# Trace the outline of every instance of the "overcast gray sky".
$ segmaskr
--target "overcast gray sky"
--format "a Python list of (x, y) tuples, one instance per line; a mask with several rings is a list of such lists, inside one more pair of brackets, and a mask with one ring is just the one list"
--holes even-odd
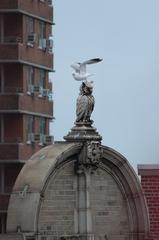
[(71, 63), (85, 60), (91, 58), (98, 57), (103, 58), (103, 62), (99, 64), (93, 65), (88, 68), (89, 72), (96, 74), (89, 79), (94, 81), (94, 94), (96, 101), (95, 107), (92, 117), (95, 126), (103, 137), (103, 144), (113, 148), (118, 151), (126, 157), (135, 168), (137, 164), (154, 163), (159, 163), (159, 74), (159, 0), (82, 0), (78, 1), (74, 0), (55, 0), (54, 3), (55, 24), (53, 32), (54, 36), (55, 72), (52, 76), (54, 87), (54, 113), (55, 119), (53, 123), (52, 132), (56, 140), (62, 140), (69, 130), (74, 125), (76, 100), (78, 96), (80, 83), (76, 81), (72, 78), (72, 70), (70, 66)]

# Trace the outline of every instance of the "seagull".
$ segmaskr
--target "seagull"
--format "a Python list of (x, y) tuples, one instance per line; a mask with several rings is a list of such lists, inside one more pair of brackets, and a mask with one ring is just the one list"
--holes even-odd
[(72, 74), (75, 80), (80, 81), (86, 80), (84, 81), (86, 81), (88, 77), (92, 75), (93, 74), (88, 74), (86, 71), (86, 65), (88, 64), (92, 64), (97, 63), (103, 60), (104, 59), (96, 58), (92, 58), (94, 59), (90, 59), (85, 61), (81, 63), (71, 64), (71, 66), (75, 71), (76, 72)]

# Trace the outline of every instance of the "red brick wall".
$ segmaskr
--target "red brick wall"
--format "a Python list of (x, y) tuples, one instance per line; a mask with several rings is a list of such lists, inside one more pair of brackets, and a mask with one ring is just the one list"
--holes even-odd
[(2, 211), (7, 210), (8, 205), (9, 201), (10, 194), (9, 196), (9, 194), (5, 195), (7, 194), (0, 194), (0, 210), (4, 210)]
[(9, 143), (22, 142), (23, 138), (23, 120), (22, 115), (14, 114), (10, 115), (6, 114), (4, 116), (4, 142)]
[(52, 21), (53, 14), (53, 10), (52, 7), (49, 6), (47, 1), (43, 3), (39, 1), (27, 0), (0, 0), (0, 9), (16, 9), (23, 10), (31, 14), (33, 14), (44, 18), (50, 21)]
[(22, 91), (23, 89), (23, 80), (22, 82), (23, 76), (23, 70), (22, 65), (13, 63), (9, 64), (8, 62), (8, 64), (4, 64), (4, 76), (5, 80), (4, 85), (4, 92), (9, 92), (9, 93), (13, 92), (13, 93)]
[(15, 36), (23, 38), (22, 37), (22, 15), (18, 15), (14, 13), (8, 13), (10, 14), (5, 14), (4, 17), (4, 36), (7, 37), (11, 37)]
[(159, 165), (157, 170), (155, 164), (153, 168), (153, 165), (149, 166), (143, 165), (141, 168), (139, 165), (138, 171), (139, 169), (139, 173), (141, 176), (141, 183), (146, 199), (149, 213), (150, 227), (150, 236), (145, 240), (159, 240)]

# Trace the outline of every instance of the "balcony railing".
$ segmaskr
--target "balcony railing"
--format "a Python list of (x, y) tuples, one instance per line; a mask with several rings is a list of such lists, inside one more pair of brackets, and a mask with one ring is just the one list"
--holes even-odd
[(0, 46), (0, 60), (3, 61), (3, 60), (11, 62), (12, 61), (18, 61), (28, 62), (32, 64), (37, 64), (35, 65), (43, 66), (51, 70), (52, 70), (53, 66), (53, 54), (48, 53), (50, 52), (40, 50), (40, 49), (35, 48), (31, 48), (26, 45), (19, 42), (18, 43), (16, 42), (12, 43), (10, 42), (2, 43), (1, 41)]
[[(21, 161), (27, 160), (34, 154), (35, 150), (33, 147), (32, 149), (32, 145), (30, 145), (19, 143), (0, 143), (0, 161), (18, 161), (18, 160)], [(37, 150), (41, 148), (38, 144), (37, 146)]]
[(15, 137), (9, 136), (5, 137), (4, 138), (3, 143), (0, 139), (0, 144), (4, 144), (2, 143), (6, 144), (7, 142), (7, 144), (18, 143), (22, 143), (23, 141), (22, 137), (17, 137), (13, 136)]
[(5, 94), (1, 95), (0, 96), (0, 110), (1, 112), (10, 111), (8, 112), (17, 111), (34, 112), (39, 114), (43, 114), (47, 115), (51, 117), (53, 114), (53, 102), (42, 98), (36, 97), (32, 98), (32, 96), (24, 95), (10, 95)]
[(3, 43), (22, 43), (22, 37), (20, 36), (8, 36), (4, 37)]
[(4, 92), (0, 92), (0, 94), (15, 94), (22, 93), (23, 92), (23, 88), (21, 87), (12, 87), (6, 86), (8, 87), (4, 87)]

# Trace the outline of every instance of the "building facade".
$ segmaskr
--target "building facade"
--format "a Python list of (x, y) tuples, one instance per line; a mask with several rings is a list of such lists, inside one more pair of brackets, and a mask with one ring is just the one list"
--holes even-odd
[(148, 240), (158, 240), (159, 238), (159, 165), (157, 164), (146, 164), (144, 165), (138, 165), (138, 172), (141, 177), (141, 183), (142, 187), (147, 203), (148, 211), (149, 211), (150, 231), (149, 238), (145, 239)]
[(6, 233), (6, 220), (9, 197), (16, 178), (25, 162), (37, 151), (44, 146), (52, 143), (53, 139), (49, 132), (49, 123), (53, 116), (52, 84), (49, 78), (49, 72), (53, 71), (53, 54), (52, 50), (53, 46), (52, 34), (53, 16), (53, 10), (52, 1), (48, 0), (1, 0), (0, 3), (0, 233)]

